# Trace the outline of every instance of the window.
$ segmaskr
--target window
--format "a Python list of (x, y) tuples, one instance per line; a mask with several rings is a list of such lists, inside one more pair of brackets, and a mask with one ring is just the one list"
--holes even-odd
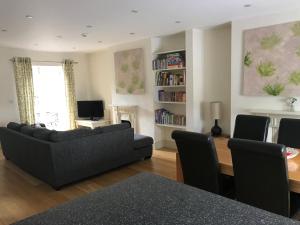
[(48, 66), (40, 65), (33, 65), (32, 69), (33, 69), (34, 96), (35, 112), (36, 123), (44, 123), (48, 129), (62, 130), (66, 130), (70, 128), (65, 90), (65, 86), (64, 75), (62, 65), (46, 65)]

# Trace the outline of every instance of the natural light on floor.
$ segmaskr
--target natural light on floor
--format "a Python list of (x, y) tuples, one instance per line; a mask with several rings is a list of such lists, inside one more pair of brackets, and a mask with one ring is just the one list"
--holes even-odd
[(33, 71), (34, 93), (35, 97), (35, 117), (37, 123), (44, 123), (48, 129), (63, 130), (67, 130), (70, 126), (68, 116), (66, 103), (65, 86), (64, 75), (62, 65), (45, 66), (41, 65), (35, 65), (32, 67)]

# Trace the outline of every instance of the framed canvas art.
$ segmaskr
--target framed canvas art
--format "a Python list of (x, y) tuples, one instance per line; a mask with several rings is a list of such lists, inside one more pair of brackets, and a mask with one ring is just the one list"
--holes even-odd
[(114, 54), (115, 66), (115, 78), (116, 92), (119, 94), (144, 94), (145, 91), (144, 86), (145, 79), (144, 70), (144, 57), (142, 48), (135, 49), (117, 52)]
[(243, 68), (244, 73), (243, 92), (244, 95), (257, 96), (300, 96), (300, 21), (282, 24), (259, 28), (244, 31), (244, 45)]

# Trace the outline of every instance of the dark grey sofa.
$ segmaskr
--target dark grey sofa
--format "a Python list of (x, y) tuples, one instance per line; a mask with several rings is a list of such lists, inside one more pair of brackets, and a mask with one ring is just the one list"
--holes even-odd
[(29, 126), (4, 128), (0, 127), (0, 137), (3, 153), (6, 159), (10, 160), (22, 169), (52, 186), (53, 188), (58, 189), (64, 185), (87, 178), (132, 162), (151, 157), (153, 140), (151, 137), (139, 136), (135, 142), (133, 129), (126, 124), (119, 124), (92, 130), (78, 130), (63, 132), (51, 131), (39, 128), (30, 128)]

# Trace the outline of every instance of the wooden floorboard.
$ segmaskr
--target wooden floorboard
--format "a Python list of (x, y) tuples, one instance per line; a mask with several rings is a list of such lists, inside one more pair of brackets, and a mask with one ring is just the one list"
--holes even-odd
[(159, 151), (155, 150), (152, 159), (131, 164), (111, 171), (98, 176), (66, 187), (59, 191), (55, 191), (48, 185), (24, 172), (9, 161), (5, 160), (0, 152), (0, 225), (7, 225), (17, 221), (41, 212), (65, 202), (71, 200), (121, 181), (140, 172), (150, 172), (172, 179), (176, 178), (175, 152)]

